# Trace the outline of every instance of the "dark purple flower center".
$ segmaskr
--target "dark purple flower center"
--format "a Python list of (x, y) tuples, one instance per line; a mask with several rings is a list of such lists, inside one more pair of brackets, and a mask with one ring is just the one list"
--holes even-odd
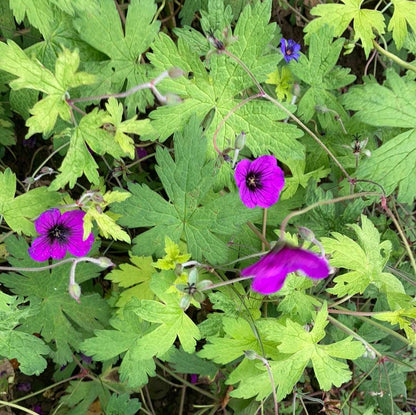
[(60, 244), (66, 244), (70, 235), (70, 229), (65, 226), (61, 224), (57, 224), (50, 228), (47, 233), (47, 236), (51, 244), (56, 241)]
[(261, 177), (261, 173), (257, 172), (248, 172), (247, 176), (246, 177), (246, 185), (250, 191), (255, 191), (262, 188)]

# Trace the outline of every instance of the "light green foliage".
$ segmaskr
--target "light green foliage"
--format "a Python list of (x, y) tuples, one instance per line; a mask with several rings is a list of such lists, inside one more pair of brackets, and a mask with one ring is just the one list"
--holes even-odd
[(0, 173), (0, 213), (10, 228), (15, 232), (33, 236), (36, 234), (35, 229), (32, 221), (43, 212), (49, 208), (58, 205), (62, 197), (61, 193), (49, 192), (47, 187), (39, 187), (21, 195), (15, 197), (16, 187), (16, 176), (10, 169), (6, 169), (4, 173)]
[(283, 297), (279, 303), (278, 308), (285, 316), (290, 316), (291, 319), (301, 324), (305, 324), (311, 321), (315, 315), (315, 307), (320, 306), (320, 301), (316, 298), (310, 295), (306, 294), (306, 289), (313, 287), (313, 282), (310, 278), (302, 277), (293, 274), (289, 274), (286, 279), (283, 287), (278, 294)]
[(152, 357), (140, 358), (140, 347), (139, 342), (148, 326), (145, 322), (138, 317), (136, 308), (140, 306), (140, 301), (134, 298), (124, 310), (123, 319), (113, 318), (110, 323), (113, 328), (108, 330), (99, 330), (95, 331), (95, 336), (85, 340), (81, 347), (82, 351), (96, 360), (105, 361), (123, 354), (122, 362), (119, 369), (121, 382), (127, 382), (130, 387), (139, 387), (147, 383), (149, 376), (155, 376), (155, 364)]
[(116, 303), (116, 306), (122, 308), (134, 297), (141, 299), (153, 299), (154, 295), (150, 288), (150, 278), (156, 271), (152, 264), (153, 260), (152, 257), (141, 257), (131, 256), (131, 264), (126, 263), (119, 266), (120, 269), (115, 269), (110, 273), (105, 277), (126, 290), (122, 291)]
[(147, 118), (143, 120), (136, 120), (137, 116), (134, 117), (125, 121), (122, 121), (123, 113), (123, 106), (111, 97), (106, 105), (106, 109), (109, 114), (109, 122), (114, 125), (116, 130), (114, 133), (114, 139), (120, 146), (123, 151), (132, 159), (135, 157), (135, 151), (134, 140), (126, 134), (149, 135), (154, 134), (154, 130), (150, 124), (150, 120)]
[[(98, 294), (83, 293), (79, 304), (69, 295), (68, 290), (70, 264), (66, 264), (52, 270), (33, 272), (26, 271), (19, 274), (11, 273), (0, 275), (0, 281), (15, 294), (25, 296), (30, 303), (30, 307), (33, 312), (22, 321), (19, 330), (26, 333), (39, 333), (45, 341), (53, 350), (50, 355), (55, 362), (62, 365), (72, 360), (72, 354), (74, 350), (79, 350), (79, 345), (85, 336), (92, 333), (94, 329), (102, 328), (108, 320), (109, 312), (107, 304)], [(6, 246), (10, 255), (8, 260), (12, 266), (21, 267), (34, 267), (42, 265), (34, 262), (27, 253), (28, 245), (23, 239), (17, 239), (9, 236), (6, 241)], [(99, 271), (96, 265), (82, 263), (77, 265), (76, 272), (76, 281), (80, 284), (97, 276)]]
[(286, 67), (278, 68), (273, 72), (267, 75), (269, 77), (266, 81), (267, 84), (275, 85), (275, 91), (277, 98), (281, 101), (286, 100), (290, 101), (292, 97), (292, 90), (294, 82), (293, 76), (289, 68), (285, 66)]
[(0, 145), (4, 146), (8, 146), (16, 144), (16, 140), (13, 128), (14, 126), (10, 118), (11, 114), (8, 114), (3, 106), (0, 103)]
[(389, 298), (392, 310), (391, 312), (377, 313), (373, 317), (382, 321), (387, 321), (393, 325), (398, 324), (400, 328), (405, 331), (407, 337), (412, 345), (416, 345), (416, 334), (414, 328), (414, 322), (416, 318), (416, 311), (415, 300), (411, 297), (403, 293), (390, 293)]
[(314, 179), (314, 181), (318, 181), (323, 178), (327, 177), (331, 170), (325, 168), (322, 166), (315, 170), (309, 172), (305, 172), (306, 164), (306, 160), (296, 160), (291, 163), (291, 170), (292, 176), (285, 178), (285, 184), (284, 191), (282, 195), (282, 200), (289, 199), (295, 194), (299, 187), (299, 185), (306, 189), (309, 180)]
[[(153, 53), (148, 55), (153, 65), (161, 71), (176, 66), (194, 75), (192, 80), (183, 77), (172, 80), (164, 80), (161, 85), (165, 90), (179, 95), (185, 101), (179, 105), (159, 107), (150, 114), (153, 125), (160, 135), (160, 139), (164, 140), (174, 132), (182, 130), (194, 112), (202, 119), (213, 110), (213, 118), (207, 128), (206, 134), (210, 142), (217, 127), (230, 110), (242, 101), (238, 96), (254, 83), (239, 65), (228, 56), (215, 54), (209, 58), (209, 72), (204, 64), (190, 46), (186, 37), (180, 37), (177, 47), (169, 37), (160, 33), (152, 47)], [(287, 117), (286, 113), (279, 109), (271, 103), (256, 99), (239, 108), (224, 124), (217, 136), (217, 144), (221, 151), (230, 146), (227, 140), (232, 140), (243, 131), (247, 134), (246, 145), (256, 157), (271, 151), (280, 161), (303, 158), (303, 146), (295, 140), (303, 133), (292, 124), (276, 122)], [(268, 74), (275, 69), (278, 57), (275, 52), (271, 53), (268, 45), (272, 40), (275, 29), (275, 24), (269, 24), (271, 1), (258, 2), (252, 7), (247, 5), (241, 14), (233, 33), (238, 39), (227, 48), (248, 66), (259, 82), (265, 81)], [(219, 15), (219, 7), (225, 8), (223, 2), (210, 0), (207, 8)], [(216, 155), (210, 143), (208, 151), (211, 156)], [(216, 33), (219, 37), (225, 27), (221, 27)], [(194, 36), (202, 40), (203, 36), (194, 32)]]
[(194, 117), (185, 128), (184, 132), (175, 134), (175, 162), (166, 149), (162, 150), (158, 148), (156, 159), (158, 164), (156, 169), (170, 201), (168, 202), (145, 185), (130, 184), (129, 189), (132, 194), (130, 198), (112, 208), (114, 212), (122, 215), (118, 223), (132, 228), (139, 227), (152, 227), (152, 229), (142, 233), (134, 239), (135, 245), (132, 252), (136, 255), (149, 255), (156, 253), (159, 257), (163, 256), (165, 236), (177, 243), (184, 234), (188, 250), (194, 259), (200, 260), (204, 257), (212, 263), (225, 262), (230, 254), (227, 245), (227, 239), (239, 232), (240, 227), (253, 217), (253, 210), (246, 209), (236, 193), (232, 193), (222, 196), (209, 194), (215, 178), (215, 168), (213, 162), (205, 163), (206, 147), (206, 140), (202, 135), (198, 120)]
[(414, 98), (416, 91), (416, 84), (412, 81), (407, 81), (392, 70), (388, 70), (384, 86), (378, 84), (374, 81), (352, 88), (345, 97), (344, 102), (347, 108), (357, 111), (355, 116), (362, 122), (379, 127), (395, 127), (408, 128), (409, 130), (402, 133), (391, 139), (374, 152), (370, 158), (363, 160), (357, 172), (357, 177), (369, 179), (382, 185), (389, 196), (399, 185), (398, 201), (411, 203), (416, 193), (416, 104)]
[(116, 191), (107, 191), (102, 197), (102, 201), (95, 201), (95, 199), (88, 205), (88, 209), (84, 218), (84, 239), (86, 239), (91, 232), (93, 220), (96, 222), (100, 232), (105, 238), (110, 238), (123, 241), (130, 243), (130, 237), (115, 221), (115, 215), (110, 212), (104, 212), (105, 209), (112, 203), (122, 202), (130, 196), (128, 193)]
[(50, 135), (55, 125), (58, 116), (64, 120), (69, 122), (71, 118), (71, 114), (70, 107), (65, 101), (69, 89), (83, 85), (91, 84), (94, 80), (94, 76), (83, 72), (77, 72), (79, 64), (79, 55), (77, 51), (72, 52), (64, 48), (62, 53), (57, 57), (55, 68), (55, 75), (43, 66), (39, 61), (30, 59), (14, 42), (8, 40), (8, 44), (0, 43), (0, 69), (19, 77), (9, 83), (12, 89), (30, 88), (43, 92), (48, 95), (36, 103), (34, 107), (30, 111), (32, 115), (26, 123), (29, 128), (26, 138), (30, 137), (36, 133), (42, 133), (46, 136)]
[[(126, 88), (129, 89), (148, 80), (148, 65), (141, 63), (142, 55), (149, 47), (158, 32), (160, 25), (159, 21), (152, 21), (156, 10), (156, 4), (151, 0), (134, 0), (130, 2), (127, 15), (124, 34), (118, 12), (112, 0), (97, 0), (98, 7), (79, 15), (74, 24), (83, 40), (96, 49), (106, 55), (109, 59), (99, 62), (90, 64), (90, 71), (96, 75), (99, 81), (91, 88), (86, 90), (86, 94), (96, 95), (120, 92), (127, 80)], [(126, 98), (126, 104), (129, 116), (133, 116), (137, 107), (143, 113), (148, 105), (153, 105), (153, 95), (148, 91), (140, 91)]]
[(212, 360), (216, 363), (223, 364), (227, 364), (244, 355), (244, 351), (248, 350), (252, 350), (259, 354), (262, 354), (262, 347), (267, 356), (278, 357), (276, 346), (280, 341), (275, 339), (271, 341), (264, 340), (269, 332), (278, 331), (282, 328), (273, 320), (258, 320), (252, 323), (256, 327), (256, 331), (244, 318), (235, 318), (223, 317), (222, 322), (225, 335), (221, 337), (217, 336), (208, 337), (208, 342), (198, 354), (201, 357)]
[(325, 25), (333, 26), (334, 32), (334, 36), (339, 37), (345, 30), (353, 19), (354, 39), (356, 41), (361, 40), (367, 59), (372, 48), (372, 40), (379, 34), (383, 34), (385, 27), (384, 16), (380, 11), (361, 8), (363, 0), (342, 0), (343, 4), (320, 4), (316, 6), (311, 10), (311, 14), (319, 17), (308, 24), (305, 29), (306, 33), (309, 35), (316, 32)]
[(176, 277), (174, 273), (168, 270), (153, 276), (150, 288), (162, 302), (133, 298), (124, 308), (123, 320), (114, 319), (111, 323), (115, 330), (98, 330), (93, 338), (87, 339), (83, 344), (82, 349), (85, 354), (92, 355), (98, 360), (108, 360), (125, 352), (120, 369), (120, 376), (122, 381), (127, 381), (131, 387), (137, 387), (147, 383), (147, 375), (153, 376), (155, 367), (153, 359), (154, 356), (163, 356), (171, 347), (178, 336), (184, 352), (193, 353), (197, 341), (201, 337), (198, 328), (179, 306), (180, 294), (176, 292), (170, 294), (168, 291)]
[(416, 34), (416, 5), (413, 1), (403, 0), (392, 0), (394, 7), (394, 12), (388, 26), (388, 30), (393, 32), (393, 38), (395, 42), (398, 49), (402, 47), (407, 34), (408, 34), (407, 25), (409, 25)]
[(174, 270), (178, 264), (182, 264), (190, 259), (191, 255), (185, 253), (181, 254), (180, 250), (178, 245), (172, 241), (169, 237), (165, 237), (165, 248), (164, 248), (166, 255), (162, 259), (158, 259), (154, 266), (159, 269), (164, 270)]
[(333, 233), (333, 238), (322, 238), (322, 242), (325, 249), (331, 255), (330, 264), (335, 267), (351, 270), (348, 272), (337, 276), (333, 281), (337, 284), (332, 288), (327, 291), (340, 297), (345, 295), (362, 294), (370, 284), (374, 285), (383, 293), (388, 294), (393, 292), (400, 293), (404, 293), (404, 289), (400, 281), (392, 274), (383, 272), (384, 267), (389, 257), (391, 250), (391, 245), (390, 241), (384, 241), (380, 243), (380, 236), (378, 231), (367, 216), (361, 215), (361, 227), (355, 224), (349, 226), (357, 235), (358, 243), (346, 236), (339, 233)]
[(184, 351), (188, 353), (193, 353), (195, 348), (196, 343), (201, 337), (199, 329), (191, 319), (179, 305), (181, 294), (178, 292), (170, 293), (169, 289), (174, 282), (176, 275), (171, 271), (165, 271), (152, 277), (151, 288), (161, 301), (141, 300), (139, 305), (135, 311), (140, 318), (151, 323), (153, 330), (148, 330), (146, 334), (137, 342), (137, 348), (134, 356), (139, 359), (150, 359), (154, 356), (160, 356), (167, 352), (174, 342), (178, 338)]
[(17, 359), (20, 364), (19, 368), (21, 372), (27, 375), (40, 374), (46, 367), (47, 363), (45, 359), (42, 355), (47, 355), (50, 350), (42, 340), (30, 333), (14, 330), (26, 318), (34, 311), (29, 308), (22, 306), (21, 301), (16, 298), (0, 292), (0, 357), (5, 357), (9, 359)]
[(134, 415), (137, 413), (141, 406), (140, 402), (136, 399), (130, 399), (128, 394), (122, 394), (118, 395), (116, 394), (112, 394), (105, 409), (106, 415)]
[(342, 107), (338, 102), (334, 94), (331, 90), (335, 90), (343, 87), (351, 83), (355, 80), (355, 76), (349, 73), (350, 69), (336, 66), (344, 41), (343, 37), (332, 42), (333, 31), (329, 26), (324, 26), (310, 35), (310, 45), (308, 53), (308, 59), (305, 55), (301, 55), (298, 62), (290, 65), (290, 68), (293, 74), (309, 85), (309, 89), (304, 93), (299, 103), (298, 111), (305, 121), (309, 121), (316, 111), (315, 106), (319, 106), (328, 108), (334, 111), (344, 118), (346, 118), (346, 114)]
[[(363, 354), (365, 349), (361, 343), (354, 341), (350, 336), (339, 342), (326, 345), (318, 344), (325, 336), (325, 328), (328, 323), (327, 318), (328, 314), (326, 305), (324, 305), (316, 317), (313, 329), (308, 332), (305, 327), (288, 319), (285, 324), (281, 326), (280, 330), (275, 330), (265, 335), (266, 339), (280, 343), (277, 347), (278, 352), (282, 354), (279, 360), (269, 361), (275, 382), (278, 386), (276, 399), (281, 400), (291, 391), (301, 377), (308, 363), (312, 361), (312, 366), (321, 389), (329, 390), (333, 384), (336, 388), (351, 378), (351, 373), (346, 363), (337, 359), (355, 359)], [(241, 382), (237, 389), (231, 392), (232, 397), (247, 398), (255, 396), (258, 400), (263, 399), (271, 393), (271, 385), (269, 376), (262, 363), (253, 362), (236, 369), (229, 378), (227, 383)]]
[(31, 25), (32, 25), (39, 30), (43, 36), (50, 34), (53, 23), (56, 17), (54, 8), (51, 7), (48, 0), (10, 0), (10, 7), (13, 11), (13, 15), (18, 23), (22, 23), (26, 15)]
[(61, 172), (51, 184), (49, 189), (56, 190), (62, 188), (68, 183), (71, 189), (73, 188), (78, 178), (84, 174), (91, 183), (99, 185), (99, 181), (98, 166), (88, 148), (87, 145), (96, 153), (100, 155), (109, 154), (117, 159), (125, 155), (125, 152), (115, 140), (111, 130), (113, 129), (109, 123), (109, 117), (107, 112), (96, 108), (84, 116), (77, 127), (65, 131), (70, 137), (70, 146), (63, 162), (59, 169)]

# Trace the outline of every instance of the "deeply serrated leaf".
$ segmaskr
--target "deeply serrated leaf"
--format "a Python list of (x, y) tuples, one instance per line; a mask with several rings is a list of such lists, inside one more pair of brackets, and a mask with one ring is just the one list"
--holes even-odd
[(316, 6), (311, 10), (311, 14), (319, 17), (308, 24), (305, 30), (308, 34), (314, 33), (324, 26), (328, 25), (334, 28), (334, 36), (341, 36), (352, 20), (356, 40), (361, 40), (367, 59), (372, 47), (372, 41), (376, 36), (376, 34), (383, 34), (385, 26), (383, 14), (377, 10), (361, 9), (362, 0), (342, 0), (343, 4), (320, 4)]
[[(112, 92), (119, 93), (127, 80), (126, 88), (129, 89), (137, 85), (148, 81), (147, 65), (141, 63), (142, 55), (148, 48), (159, 30), (160, 22), (153, 19), (157, 9), (155, 2), (151, 0), (134, 0), (130, 2), (127, 15), (124, 34), (119, 14), (112, 0), (97, 0), (98, 7), (81, 14), (74, 23), (82, 39), (99, 51), (108, 56), (108, 60), (102, 61), (100, 65), (91, 65), (91, 71), (97, 75), (99, 82), (87, 91), (87, 94), (94, 95), (107, 94)], [(143, 113), (148, 105), (153, 105), (153, 95), (147, 90), (142, 90), (125, 98), (129, 116), (133, 116), (137, 107)]]
[(407, 32), (407, 23), (412, 29), (416, 34), (416, 5), (414, 2), (406, 0), (392, 0), (394, 7), (394, 12), (392, 17), (389, 23), (388, 30), (393, 32), (393, 38), (395, 42), (398, 49), (402, 48)]
[[(79, 344), (87, 333), (91, 334), (94, 329), (101, 328), (108, 320), (109, 310), (105, 301), (96, 294), (83, 293), (80, 305), (68, 295), (68, 285), (70, 264), (66, 264), (52, 270), (33, 272), (22, 272), (21, 275), (13, 273), (0, 275), (0, 281), (14, 293), (26, 297), (34, 311), (33, 315), (27, 317), (20, 327), (21, 331), (31, 334), (35, 332), (40, 334), (47, 343), (53, 343), (54, 351), (52, 355), (55, 362), (62, 365), (72, 360), (73, 350), (79, 350)], [(6, 240), (7, 249), (10, 254), (8, 259), (12, 266), (33, 268), (44, 264), (36, 264), (29, 256), (27, 251), (28, 247), (24, 240), (10, 237)], [(99, 271), (96, 266), (91, 264), (82, 263), (77, 265), (76, 272), (76, 283), (81, 283), (95, 277)]]
[[(193, 79), (180, 78), (172, 80), (166, 80), (160, 85), (164, 90), (178, 94), (184, 101), (181, 105), (160, 107), (150, 114), (155, 128), (160, 134), (161, 139), (165, 139), (175, 131), (183, 129), (188, 120), (195, 113), (202, 119), (213, 111), (213, 118), (206, 133), (210, 141), (218, 125), (236, 105), (240, 104), (243, 100), (234, 98), (254, 83), (238, 64), (227, 56), (219, 55), (211, 56), (209, 62), (209, 73), (197, 55), (186, 42), (186, 38), (179, 38), (177, 47), (167, 35), (160, 34), (153, 46), (153, 53), (148, 55), (152, 63), (161, 70), (176, 66), (193, 74)], [(288, 158), (299, 159), (304, 155), (302, 145), (295, 140), (303, 134), (295, 126), (277, 121), (287, 118), (287, 114), (269, 102), (258, 99), (245, 104), (226, 119), (217, 136), (217, 144), (220, 150), (224, 150), (228, 145), (227, 140), (236, 136), (243, 131), (247, 133), (246, 145), (256, 156), (272, 151), (279, 160), (284, 161)], [(271, 2), (265, 1), (252, 6), (246, 6), (237, 23), (233, 34), (239, 38), (228, 49), (246, 64), (259, 82), (265, 81), (268, 73), (273, 71), (278, 58), (276, 54), (270, 54), (267, 45), (272, 41), (275, 25), (268, 24)], [(215, 154), (213, 146), (209, 144), (208, 150), (211, 157)], [(221, 2), (217, 2), (215, 8), (216, 9)], [(274, 139), (279, 135), (279, 140)]]
[(363, 293), (370, 284), (374, 284), (381, 291), (387, 294), (389, 292), (404, 292), (404, 288), (393, 274), (383, 273), (383, 269), (389, 257), (391, 249), (391, 243), (387, 241), (380, 242), (380, 236), (377, 230), (372, 223), (366, 216), (362, 215), (361, 217), (362, 225), (361, 229), (358, 225), (351, 225), (357, 235), (359, 244), (347, 236), (337, 233), (333, 234), (334, 239), (326, 238), (322, 238), (322, 242), (327, 252), (331, 252), (330, 264), (336, 267), (343, 268), (350, 270), (349, 272), (337, 276), (334, 280), (336, 284), (334, 288), (329, 288), (328, 291), (340, 297), (346, 295), (352, 295), (358, 293)]
[(203, 203), (204, 198), (213, 186), (214, 176), (214, 166), (212, 162), (205, 163), (206, 140), (203, 136), (198, 120), (194, 116), (182, 133), (175, 134), (175, 162), (167, 150), (158, 150), (156, 158), (158, 164), (156, 169), (170, 201), (167, 201), (146, 186), (132, 184), (128, 187), (133, 195), (124, 202), (113, 206), (113, 211), (121, 215), (120, 224), (130, 227), (152, 227), (152, 229), (142, 233), (134, 239), (135, 245), (132, 252), (136, 255), (150, 255), (155, 253), (160, 257), (164, 257), (165, 235), (177, 243), (182, 236), (186, 235), (187, 247), (193, 258), (199, 260), (204, 257), (212, 263), (225, 262), (229, 254), (225, 240), (235, 234), (255, 213), (245, 207), (234, 192), (223, 196), (213, 194), (208, 202)]

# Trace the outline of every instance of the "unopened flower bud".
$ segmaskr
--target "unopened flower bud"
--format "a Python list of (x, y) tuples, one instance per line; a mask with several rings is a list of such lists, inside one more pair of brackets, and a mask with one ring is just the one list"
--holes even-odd
[(181, 69), (177, 67), (173, 67), (168, 70), (168, 74), (171, 79), (174, 79), (182, 76), (185, 75), (185, 72)]
[(237, 137), (235, 140), (234, 147), (236, 149), (241, 150), (244, 148), (246, 139), (246, 135), (244, 131), (242, 131)]
[(165, 103), (168, 105), (174, 105), (178, 104), (182, 102), (182, 100), (178, 95), (171, 93), (167, 93), (165, 96)]
[(315, 236), (313, 232), (309, 229), (305, 227), (299, 227), (298, 230), (299, 230), (299, 234), (301, 238), (308, 242), (312, 242), (315, 241)]
[(81, 287), (76, 283), (69, 285), (69, 292), (70, 296), (78, 302), (81, 295)]
[(316, 105), (315, 108), (316, 112), (321, 113), (325, 113), (329, 112), (329, 110), (326, 106), (320, 105)]
[(109, 258), (105, 257), (101, 257), (97, 259), (100, 261), (99, 266), (103, 268), (105, 268), (114, 267), (115, 265)]
[(243, 352), (245, 353), (244, 354), (247, 359), (252, 360), (258, 359), (257, 358), (257, 353), (255, 351), (251, 350), (247, 350)]
[(301, 92), (301, 89), (299, 84), (298, 83), (294, 83), (293, 88), (293, 95), (295, 96), (299, 96)]

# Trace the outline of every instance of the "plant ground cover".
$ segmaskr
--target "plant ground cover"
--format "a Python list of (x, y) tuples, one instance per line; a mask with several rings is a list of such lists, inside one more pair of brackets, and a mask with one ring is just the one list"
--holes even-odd
[(337, 414), (359, 415), (416, 413), (415, 347), (416, 343), (416, 213), (416, 61), (416, 2), (409, 0), (302, 2), (290, 0), (1, 0), (0, 80), (2, 99), (0, 105), (0, 414), (95, 414)]

